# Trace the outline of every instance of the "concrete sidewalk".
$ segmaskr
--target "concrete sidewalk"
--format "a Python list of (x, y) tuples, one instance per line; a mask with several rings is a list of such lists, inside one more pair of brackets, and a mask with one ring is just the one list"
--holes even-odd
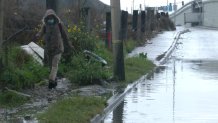
[(157, 56), (162, 54), (166, 52), (169, 52), (167, 51), (171, 49), (170, 48), (174, 42), (175, 41), (175, 37), (177, 36), (179, 32), (184, 30), (186, 28), (182, 27), (177, 27), (177, 30), (175, 31), (166, 31), (161, 34), (159, 34), (154, 38), (149, 41), (149, 43), (148, 43), (143, 46), (135, 48), (129, 55), (131, 57), (139, 55), (141, 53), (147, 53), (147, 55), (148, 59), (152, 61), (156, 64), (159, 64), (159, 61), (156, 60)]

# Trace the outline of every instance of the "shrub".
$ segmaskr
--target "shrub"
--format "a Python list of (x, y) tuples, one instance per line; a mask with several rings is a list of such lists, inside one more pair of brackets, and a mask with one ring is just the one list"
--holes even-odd
[(84, 31), (83, 32), (84, 28), (81, 23), (81, 26), (77, 27), (78, 26), (69, 27), (68, 30), (69, 34), (69, 38), (75, 48), (75, 51), (71, 53), (68, 57), (61, 60), (61, 64), (59, 66), (59, 71), (61, 75), (64, 75), (71, 80), (71, 82), (75, 84), (80, 85), (98, 84), (99, 80), (108, 78), (111, 74), (110, 69), (108, 69), (104, 67), (102, 67), (101, 63), (91, 58), (92, 59), (87, 59), (85, 55), (83, 52), (84, 50), (88, 50), (95, 53), (104, 59), (108, 62), (111, 62), (112, 58), (111, 59), (112, 56), (110, 52), (106, 49), (104, 48), (103, 43), (103, 42), (98, 39), (98, 37), (92, 35)]
[(113, 58), (112, 53), (113, 52), (109, 51), (106, 47), (105, 49), (105, 44), (102, 42), (98, 42), (97, 44), (96, 42), (96, 47), (94, 51), (95, 53), (107, 61), (109, 64), (109, 66), (111, 62), (112, 64), (112, 58), (113, 60), (112, 56)]
[(81, 23), (81, 26), (77, 27), (78, 26), (69, 27), (68, 30), (69, 35), (69, 39), (72, 43), (75, 48), (75, 50), (79, 51), (88, 50), (93, 51), (96, 47), (96, 37), (91, 35), (87, 32), (83, 31), (84, 29), (84, 28)]
[(4, 62), (4, 69), (0, 76), (0, 81), (1, 85), (7, 86), (13, 89), (17, 89), (30, 88), (34, 87), (34, 84), (38, 82), (42, 79), (48, 76), (48, 70), (49, 69), (45, 68), (38, 63), (29, 55), (20, 48), (15, 46), (16, 47), (11, 47), (10, 51), (7, 54), (7, 60), (6, 59), (6, 57), (3, 61), (8, 61), (6, 66), (6, 62)]
[(66, 77), (69, 78), (72, 83), (79, 85), (80, 85), (99, 84), (99, 80), (108, 78), (110, 74), (109, 70), (103, 67), (102, 67), (101, 63), (99, 63), (91, 59), (89, 60), (87, 60), (84, 54), (78, 54), (71, 59), (73, 59), (70, 63), (66, 64), (62, 64), (60, 65), (60, 69), (62, 72), (62, 73), (66, 74)]

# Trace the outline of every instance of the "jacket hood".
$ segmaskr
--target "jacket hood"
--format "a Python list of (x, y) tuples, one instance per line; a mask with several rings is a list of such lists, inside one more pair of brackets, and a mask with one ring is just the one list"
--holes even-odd
[(54, 10), (50, 9), (48, 9), (45, 14), (42, 20), (43, 24), (47, 23), (45, 22), (47, 17), (52, 15), (53, 16), (57, 19), (58, 23), (60, 23), (61, 22), (59, 17), (57, 15)]

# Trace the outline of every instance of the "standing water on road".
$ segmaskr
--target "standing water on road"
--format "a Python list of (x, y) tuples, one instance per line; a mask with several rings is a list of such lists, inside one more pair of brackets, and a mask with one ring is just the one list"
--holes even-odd
[(166, 64), (167, 68), (159, 73), (154, 73), (154, 78), (151, 80), (146, 80), (140, 83), (125, 97), (123, 102), (111, 113), (108, 115), (104, 121), (104, 123), (217, 123), (218, 121), (218, 60), (217, 56), (218, 48), (218, 35), (217, 37), (218, 31), (213, 30), (197, 29), (191, 29), (191, 33), (184, 34), (177, 49), (172, 55), (172, 59)]

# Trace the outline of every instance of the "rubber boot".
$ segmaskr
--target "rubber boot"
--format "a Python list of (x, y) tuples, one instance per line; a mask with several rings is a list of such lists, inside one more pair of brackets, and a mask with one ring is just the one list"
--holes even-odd
[(56, 88), (57, 84), (57, 82), (53, 80), (49, 80), (48, 90), (49, 89), (51, 89)]

